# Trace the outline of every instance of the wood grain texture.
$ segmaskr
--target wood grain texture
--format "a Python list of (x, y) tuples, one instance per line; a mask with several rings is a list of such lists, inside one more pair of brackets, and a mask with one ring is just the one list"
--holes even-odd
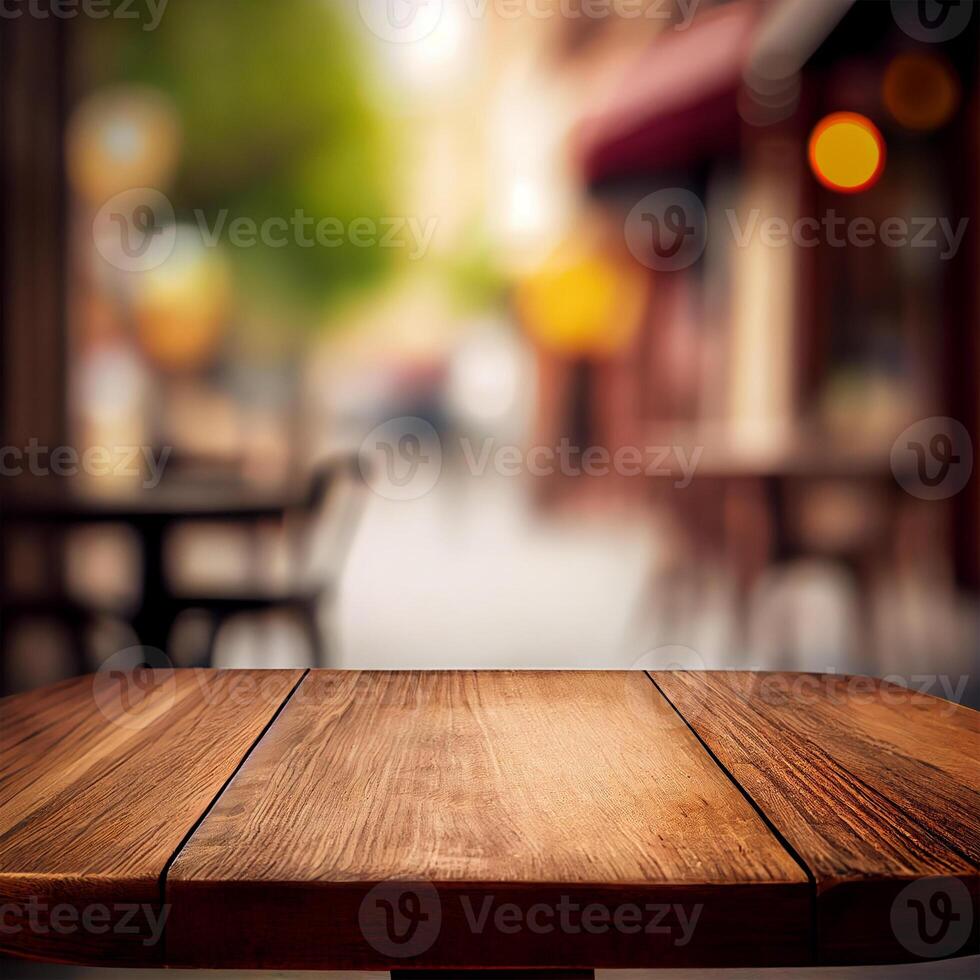
[(161, 877), (169, 860), (301, 677), (303, 671), (225, 671), (171, 670), (118, 673), (106, 671), (0, 701), (0, 947), (4, 952), (72, 962), (145, 963), (162, 957)]
[[(875, 679), (833, 675), (730, 672), (670, 672), (651, 675), (659, 687), (807, 865), (816, 883), (818, 955), (822, 963), (896, 962), (977, 952), (978, 864), (980, 857), (980, 714), (955, 704)], [(915, 902), (928, 911), (931, 889), (949, 894), (957, 929), (943, 934), (942, 922), (924, 920), (926, 931), (946, 938), (934, 946), (916, 940)], [(922, 880), (925, 898), (908, 886)]]
[[(437, 672), (354, 672), (312, 671), (180, 853), (167, 876), (167, 899), (173, 906), (167, 933), (167, 961), (178, 965), (275, 968), (374, 969), (390, 967), (571, 967), (801, 963), (809, 954), (810, 890), (804, 874), (643, 673)], [(562, 903), (595, 907), (591, 924), (560, 917)], [(392, 939), (381, 914), (404, 914), (404, 944)], [(417, 933), (411, 926), (413, 910), (429, 917)]]
[(280, 671), (180, 671), (128, 679), (106, 672), (0, 702), (0, 951), (84, 963), (331, 969), (656, 967), (893, 962), (971, 953), (977, 946), (980, 729), (976, 712), (867, 678), (780, 674), (457, 672), (312, 672)]

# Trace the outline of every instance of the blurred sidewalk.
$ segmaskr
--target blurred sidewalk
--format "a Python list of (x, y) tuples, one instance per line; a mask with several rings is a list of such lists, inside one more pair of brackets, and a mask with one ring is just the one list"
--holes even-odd
[(654, 558), (651, 539), (639, 514), (580, 516), (543, 515), (532, 510), (527, 482), (513, 478), (446, 475), (428, 495), (410, 502), (388, 501), (372, 493), (346, 569), (338, 607), (340, 666), (372, 668), (566, 668), (627, 666), (637, 655), (622, 648), (623, 638)]
[[(630, 666), (641, 653), (625, 640), (657, 554), (641, 513), (545, 515), (534, 510), (527, 482), (505, 477), (467, 477), (446, 472), (431, 492), (415, 501), (389, 501), (368, 490), (364, 512), (345, 566), (336, 605), (325, 621), (332, 667), (374, 669), (477, 668), (612, 668)], [(229, 625), (219, 644), (218, 666), (281, 666), (308, 663), (299, 636), (288, 623), (242, 620)]]

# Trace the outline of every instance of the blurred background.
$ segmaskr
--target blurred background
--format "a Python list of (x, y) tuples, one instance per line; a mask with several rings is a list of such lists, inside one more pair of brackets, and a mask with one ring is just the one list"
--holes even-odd
[(66, 15), (9, 17), (3, 25), (2, 504), (3, 691), (10, 693), (89, 670), (138, 645), (181, 665), (544, 668), (704, 667), (869, 672), (977, 706), (980, 701), (980, 495), (973, 458), (980, 419), (977, 226), (980, 14), (974, 5), (895, 0), (207, 0), (112, 1)]

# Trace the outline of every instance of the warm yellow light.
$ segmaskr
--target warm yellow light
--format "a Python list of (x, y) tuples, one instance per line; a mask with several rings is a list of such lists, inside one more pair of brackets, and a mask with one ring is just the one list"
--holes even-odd
[(523, 323), (530, 334), (544, 346), (559, 353), (576, 356), (612, 354), (626, 346), (638, 325), (646, 293), (647, 277), (636, 273), (629, 263), (618, 262), (612, 257), (597, 253), (554, 258), (523, 283), (517, 292), (517, 304)]
[(885, 106), (897, 122), (908, 129), (926, 131), (937, 129), (948, 122), (957, 109), (960, 99), (960, 86), (950, 67), (941, 59), (929, 53), (909, 53), (894, 57), (885, 74), (882, 93)]
[(842, 112), (829, 115), (818, 123), (811, 136), (809, 148), (810, 165), (817, 179), (828, 188), (845, 193), (857, 193), (874, 185), (883, 173), (885, 162), (885, 143), (877, 127), (867, 118), (857, 113)]
[(66, 140), (67, 171), (74, 188), (82, 197), (99, 206), (115, 194), (138, 187), (164, 188), (170, 181), (177, 164), (181, 141), (180, 124), (175, 108), (163, 93), (150, 88), (127, 86), (100, 91), (84, 100), (72, 114)]
[(140, 275), (137, 281), (133, 301), (136, 329), (143, 350), (158, 367), (174, 371), (189, 371), (205, 365), (214, 355), (223, 336), (231, 298), (230, 272), (220, 251), (206, 249), (191, 228), (182, 227), (178, 229), (175, 251), (163, 264)]

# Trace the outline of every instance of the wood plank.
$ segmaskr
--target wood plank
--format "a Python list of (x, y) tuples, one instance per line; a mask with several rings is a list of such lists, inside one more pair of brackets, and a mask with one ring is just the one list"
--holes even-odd
[[(802, 859), (816, 881), (818, 950), (820, 962), (839, 964), (906, 961), (977, 952), (978, 862), (980, 855), (980, 715), (959, 705), (876, 679), (833, 675), (731, 672), (655, 672), (654, 681)], [(932, 904), (961, 917), (948, 929), (927, 914)]]
[(589, 968), (597, 966), (787, 965), (805, 962), (809, 954), (811, 891), (806, 877), (648, 679), (641, 672), (352, 672), (312, 671), (172, 864), (166, 895), (173, 907), (167, 933), (167, 963), (199, 967), (355, 969), (418, 968)]
[(160, 936), (164, 922), (161, 878), (169, 860), (300, 679), (303, 671), (144, 670), (138, 673), (106, 671), (0, 701), (0, 951), (68, 962), (123, 964), (157, 962), (163, 957)]

